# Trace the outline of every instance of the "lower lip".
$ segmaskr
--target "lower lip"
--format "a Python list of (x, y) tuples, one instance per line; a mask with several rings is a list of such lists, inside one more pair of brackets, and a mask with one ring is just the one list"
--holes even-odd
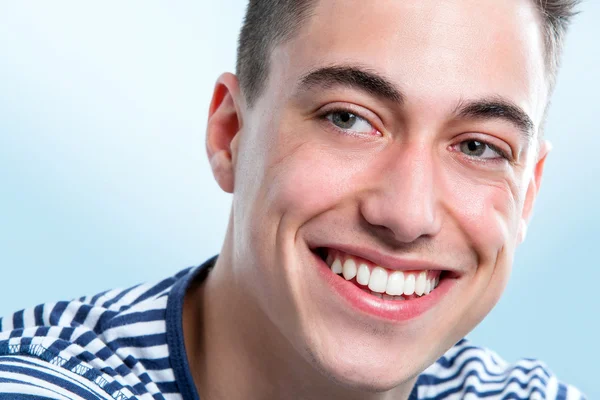
[(432, 308), (441, 301), (442, 297), (447, 294), (456, 283), (456, 279), (442, 279), (437, 287), (429, 294), (418, 298), (401, 301), (380, 299), (364, 291), (351, 282), (333, 273), (327, 264), (317, 255), (313, 254), (319, 266), (319, 273), (331, 288), (336, 293), (352, 307), (361, 312), (387, 321), (398, 322), (408, 321), (416, 318), (422, 315)]

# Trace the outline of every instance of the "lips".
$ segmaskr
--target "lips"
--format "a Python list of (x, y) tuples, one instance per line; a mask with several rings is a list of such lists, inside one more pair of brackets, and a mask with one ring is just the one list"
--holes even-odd
[(405, 321), (418, 317), (436, 305), (454, 285), (456, 280), (449, 271), (445, 271), (434, 265), (419, 261), (413, 262), (393, 260), (392, 266), (376, 264), (372, 261), (354, 254), (327, 247), (317, 248), (313, 253), (319, 267), (320, 274), (326, 281), (334, 293), (356, 311), (387, 320), (396, 321)]
[(418, 296), (429, 295), (439, 283), (441, 271), (435, 270), (397, 271), (381, 265), (375, 265), (369, 261), (350, 254), (330, 249), (324, 249), (322, 255), (326, 252), (325, 261), (334, 273), (356, 284), (362, 289), (381, 299), (383, 294), (394, 297), (393, 300), (404, 300)]

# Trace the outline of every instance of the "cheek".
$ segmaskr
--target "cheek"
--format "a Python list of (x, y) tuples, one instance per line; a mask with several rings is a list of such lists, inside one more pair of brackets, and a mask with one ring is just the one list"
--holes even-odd
[(340, 157), (325, 146), (318, 146), (302, 144), (289, 153), (285, 160), (277, 164), (271, 165), (267, 178), (270, 183), (265, 201), (270, 207), (271, 211), (279, 215), (286, 214), (286, 219), (296, 225), (302, 224), (311, 218), (335, 206), (342, 204), (357, 190), (356, 183), (357, 174), (363, 167), (360, 160), (354, 160), (350, 157)]
[(495, 263), (499, 253), (511, 244), (512, 233), (516, 227), (517, 217), (516, 200), (510, 185), (504, 182), (479, 182), (475, 180), (449, 180), (450, 184), (446, 186), (445, 192), (442, 198), (446, 199), (446, 208), (453, 216), (463, 233), (478, 255), (480, 265)]

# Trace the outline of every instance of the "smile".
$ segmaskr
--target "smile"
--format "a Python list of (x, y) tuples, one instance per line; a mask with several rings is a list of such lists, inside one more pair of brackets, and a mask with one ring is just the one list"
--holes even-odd
[(411, 320), (425, 313), (436, 306), (455, 287), (461, 276), (455, 271), (445, 270), (436, 265), (416, 260), (391, 258), (368, 251), (356, 250), (361, 256), (350, 253), (351, 249), (319, 247), (312, 251), (316, 261), (320, 267), (318, 271), (325, 282), (341, 300), (357, 311), (385, 320), (399, 322)]
[(392, 270), (383, 266), (377, 265), (356, 256), (333, 250), (328, 250), (325, 260), (332, 272), (355, 284), (364, 291), (380, 299), (402, 301), (428, 295), (436, 288), (439, 283), (441, 271), (437, 270), (405, 271)]

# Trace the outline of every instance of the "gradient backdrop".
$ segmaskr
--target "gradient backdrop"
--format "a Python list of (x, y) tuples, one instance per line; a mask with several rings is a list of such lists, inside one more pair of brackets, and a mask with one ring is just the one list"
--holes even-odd
[[(60, 300), (165, 277), (187, 266), (197, 264), (219, 251), (226, 227), (231, 197), (220, 192), (211, 175), (203, 147), (206, 116), (214, 80), (221, 72), (234, 70), (236, 39), (245, 6), (245, 0), (195, 1), (110, 1), (96, 2), (62, 1), (0, 1), (0, 315), (47, 301)], [(564, 64), (547, 126), (547, 135), (556, 146), (547, 164), (545, 179), (527, 241), (518, 251), (512, 280), (503, 299), (489, 317), (470, 335), (471, 340), (494, 349), (511, 362), (520, 356), (543, 359), (560, 378), (580, 386), (592, 398), (600, 398), (598, 379), (600, 303), (595, 287), (600, 278), (600, 266), (598, 261), (600, 213), (600, 133), (598, 128), (600, 80), (600, 1), (587, 0), (568, 37)]]

